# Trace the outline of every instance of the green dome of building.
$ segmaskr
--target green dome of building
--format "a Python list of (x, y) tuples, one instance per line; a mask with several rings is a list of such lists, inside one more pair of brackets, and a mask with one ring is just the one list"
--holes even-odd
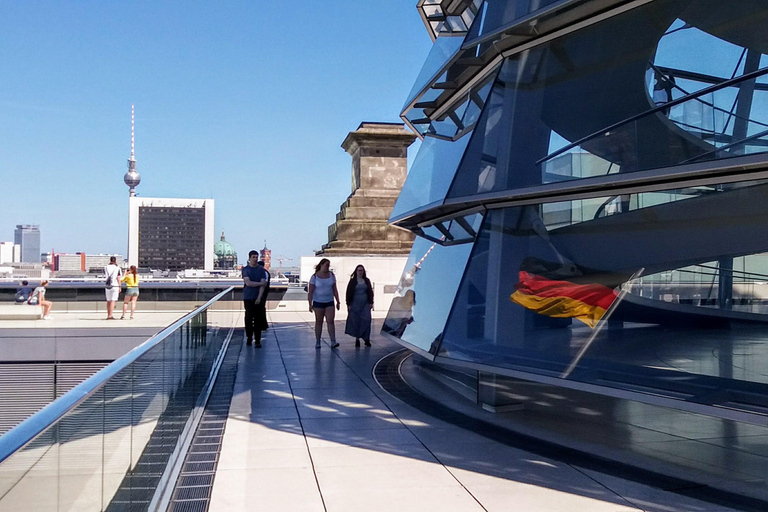
[(214, 267), (218, 269), (233, 269), (237, 263), (237, 255), (234, 247), (225, 240), (224, 232), (222, 232), (221, 239), (214, 244), (214, 254), (215, 256)]

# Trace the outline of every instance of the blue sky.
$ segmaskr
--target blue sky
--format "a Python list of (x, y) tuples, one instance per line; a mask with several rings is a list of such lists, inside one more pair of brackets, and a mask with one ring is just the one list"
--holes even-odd
[[(309, 255), (327, 241), (327, 228), (351, 190), (351, 159), (339, 145), (363, 121), (398, 122), (399, 112), (432, 44), (416, 10), (416, 0), (328, 0), (304, 2), (230, 1), (137, 1), (19, 2), (0, 0), (0, 175), (4, 191), (0, 207), (0, 240), (12, 240), (15, 224), (41, 224), (43, 251), (126, 254), (128, 193), (122, 180), (130, 150), (130, 104), (136, 107), (136, 160), (142, 182), (136, 190), (141, 196), (214, 198), (216, 239), (223, 230), (243, 261), (249, 248), (262, 248), (265, 239), (274, 254), (294, 258), (283, 265), (297, 265), (299, 256)], [(413, 157), (419, 143), (412, 145), (409, 157)]]

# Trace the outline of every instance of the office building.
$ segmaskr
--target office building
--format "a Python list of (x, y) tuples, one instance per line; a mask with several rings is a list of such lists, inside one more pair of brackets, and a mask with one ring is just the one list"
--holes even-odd
[[(62, 274), (99, 273), (109, 264), (110, 259), (113, 255), (101, 254), (95, 255), (90, 255), (82, 252), (72, 254), (62, 253), (55, 253), (52, 257), (52, 269), (58, 273)], [(114, 255), (117, 258), (118, 264), (121, 264), (123, 259), (121, 255)]]
[(467, 386), (474, 386), (478, 400), (492, 408), (514, 404), (514, 378), (757, 423), (768, 413), (768, 381), (764, 370), (768, 357), (768, 119), (768, 94), (765, 34), (768, 4), (756, 1), (718, 2), (699, 0), (517, 2), (512, 0), (461, 2), (423, 0), (418, 4), (434, 46), (406, 102), (402, 117), (424, 139), (389, 221), (417, 235), (383, 332), (433, 363), (464, 369)]
[(160, 270), (180, 271), (188, 269), (212, 270), (214, 253), (213, 225), (214, 219), (214, 200), (207, 199), (150, 198), (133, 196), (129, 198), (129, 240), (128, 263), (139, 267)]
[(39, 263), (41, 259), (40, 229), (38, 225), (17, 225), (14, 234), (14, 243), (20, 245), (20, 252), (21, 262), (30, 263)]
[(20, 246), (9, 241), (10, 242), (0, 242), (0, 264), (5, 263), (11, 263), (20, 261)]

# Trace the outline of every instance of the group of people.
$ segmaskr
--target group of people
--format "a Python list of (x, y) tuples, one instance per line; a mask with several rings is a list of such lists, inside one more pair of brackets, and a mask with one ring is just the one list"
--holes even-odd
[(245, 312), (245, 322), (246, 344), (261, 348), (261, 342), (262, 332), (268, 328), (266, 316), (266, 304), (269, 288), (270, 277), (264, 266), (264, 262), (259, 260), (259, 252), (252, 249), (249, 253), (248, 265), (243, 266), (242, 277), (244, 282), (243, 297)]
[[(341, 306), (335, 276), (330, 270), (330, 261), (323, 257), (315, 267), (315, 272), (309, 282), (308, 291), (309, 311), (315, 314), (315, 331), (316, 343), (315, 348), (321, 348), (321, 339), (323, 323), (325, 319), (332, 349), (339, 346), (336, 337), (334, 321), (335, 317), (335, 310), (339, 310)], [(348, 312), (344, 333), (355, 338), (355, 346), (360, 347), (361, 338), (366, 346), (370, 346), (371, 314), (374, 304), (373, 288), (370, 280), (363, 265), (357, 265), (346, 287), (345, 300)]]
[(28, 280), (23, 280), (21, 287), (17, 289), (15, 296), (15, 304), (21, 304), (40, 305), (42, 308), (42, 318), (45, 320), (52, 320), (50, 313), (53, 303), (45, 298), (46, 288), (48, 285), (48, 281), (44, 280), (33, 290), (29, 285)]
[(117, 320), (114, 316), (114, 309), (121, 290), (121, 283), (126, 283), (126, 290), (124, 295), (124, 299), (121, 319), (125, 319), (126, 314), (130, 304), (130, 319), (134, 319), (136, 305), (139, 295), (139, 279), (137, 269), (135, 265), (131, 265), (124, 276), (122, 270), (117, 264), (116, 257), (112, 256), (109, 264), (104, 269), (105, 279), (105, 291), (107, 306), (107, 320)]
[[(121, 320), (125, 318), (128, 309), (130, 305), (130, 319), (134, 319), (136, 305), (139, 295), (139, 279), (136, 266), (132, 265), (124, 276), (121, 268), (117, 265), (116, 257), (110, 257), (110, 263), (104, 268), (105, 284), (105, 291), (107, 306), (107, 320), (115, 320), (114, 313), (115, 304), (118, 299), (121, 288), (121, 282), (126, 284)], [(50, 313), (53, 303), (45, 298), (45, 293), (49, 282), (45, 279), (34, 290), (29, 286), (29, 282), (24, 280), (21, 287), (17, 289), (15, 296), (15, 304), (41, 305), (43, 309), (42, 316), (43, 320), (52, 320)]]
[[(245, 312), (245, 322), (246, 344), (260, 348), (262, 332), (268, 328), (266, 316), (266, 306), (270, 277), (264, 266), (264, 262), (259, 260), (259, 253), (254, 250), (249, 252), (248, 264), (243, 267), (242, 276), (244, 284), (243, 297)], [(326, 323), (332, 349), (338, 347), (334, 323), (335, 313), (341, 306), (335, 276), (330, 269), (330, 261), (323, 257), (316, 266), (308, 286), (309, 311), (315, 314), (315, 348), (321, 348), (321, 339), (324, 319)], [(345, 333), (355, 338), (355, 346), (360, 347), (362, 340), (366, 346), (370, 346), (371, 320), (371, 313), (374, 303), (373, 288), (363, 265), (358, 265), (350, 277), (345, 296), (348, 313), (345, 329)]]

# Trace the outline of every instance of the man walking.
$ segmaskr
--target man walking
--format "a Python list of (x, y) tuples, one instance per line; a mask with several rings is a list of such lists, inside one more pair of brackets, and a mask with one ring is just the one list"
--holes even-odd
[(246, 343), (248, 345), (255, 344), (256, 349), (261, 347), (261, 333), (265, 326), (262, 324), (260, 312), (260, 302), (266, 302), (266, 297), (263, 292), (267, 282), (266, 272), (263, 267), (258, 265), (259, 252), (255, 250), (249, 251), (248, 265), (244, 266), (242, 270), (242, 277), (244, 282), (243, 293), (243, 298), (245, 310), (245, 321)]
[(268, 324), (266, 316), (266, 308), (270, 287), (271, 277), (269, 271), (266, 270), (264, 260), (259, 260), (258, 265), (265, 271), (264, 274), (266, 281), (265, 285), (262, 289), (261, 296), (257, 301), (258, 305), (259, 321), (262, 326), (262, 330), (268, 330)]
[(105, 292), (107, 304), (107, 320), (114, 320), (113, 311), (121, 289), (122, 271), (116, 262), (116, 256), (110, 256), (110, 262), (104, 269), (106, 279), (105, 286)]

